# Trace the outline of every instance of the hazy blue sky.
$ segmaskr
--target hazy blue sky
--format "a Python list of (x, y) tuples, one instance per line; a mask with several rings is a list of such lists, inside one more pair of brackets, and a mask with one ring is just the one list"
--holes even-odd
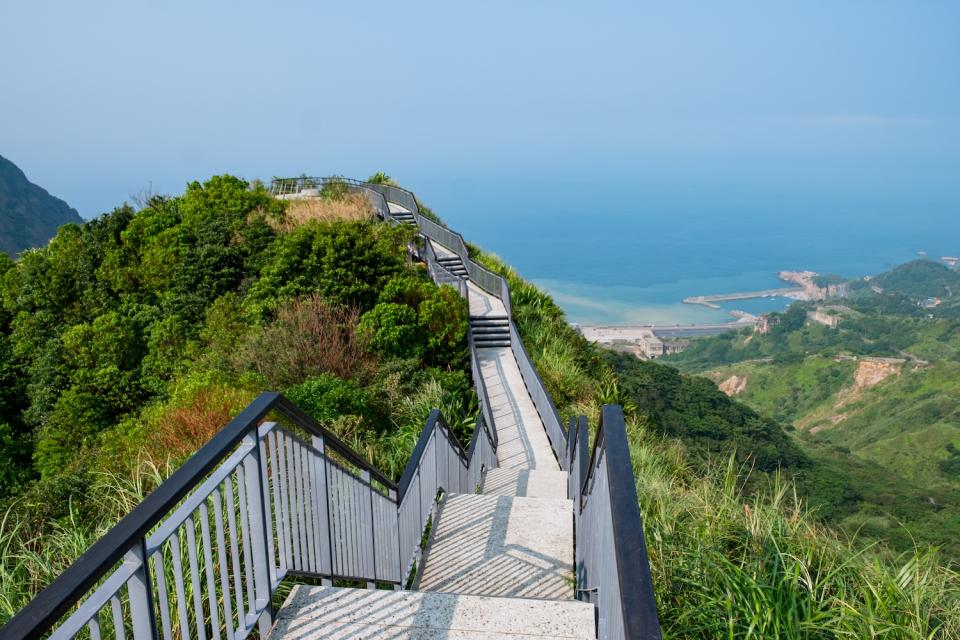
[(248, 178), (301, 173), (364, 175), (382, 169), (414, 185), (439, 180), (609, 176), (696, 188), (717, 183), (754, 187), (908, 194), (955, 191), (960, 163), (960, 1), (686, 2), (382, 2), (54, 2), (5, 0), (0, 9), (0, 153), (21, 166), (29, 177), (91, 216), (152, 185), (156, 192), (179, 192), (187, 180), (228, 171)]

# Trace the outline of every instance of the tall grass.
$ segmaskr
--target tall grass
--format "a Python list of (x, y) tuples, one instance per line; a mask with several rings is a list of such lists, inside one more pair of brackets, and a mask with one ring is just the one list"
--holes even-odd
[(892, 558), (880, 549), (842, 538), (821, 524), (803, 504), (790, 482), (777, 478), (768, 491), (746, 496), (740, 491), (749, 470), (737, 465), (732, 456), (727, 461), (715, 461), (707, 473), (696, 475), (685, 464), (682, 446), (652, 438), (634, 424), (630, 432), (631, 452), (664, 635), (675, 638), (960, 638), (960, 574), (932, 550), (922, 549)]
[(97, 474), (88, 492), (87, 500), (98, 505), (97, 517), (81, 516), (78, 506), (70, 503), (65, 519), (41, 523), (28, 519), (18, 511), (16, 503), (6, 510), (0, 524), (0, 624), (3, 624), (62, 572), (94, 542), (101, 537), (123, 516), (140, 503), (147, 494), (173, 471), (170, 465), (161, 466), (147, 461), (137, 465), (136, 473), (128, 475), (113, 473)]
[(346, 192), (337, 197), (306, 198), (288, 201), (282, 219), (268, 218), (269, 222), (276, 231), (287, 232), (311, 221), (328, 222), (339, 220), (348, 221), (369, 221), (373, 215), (373, 209), (369, 200), (364, 194), (357, 192)]

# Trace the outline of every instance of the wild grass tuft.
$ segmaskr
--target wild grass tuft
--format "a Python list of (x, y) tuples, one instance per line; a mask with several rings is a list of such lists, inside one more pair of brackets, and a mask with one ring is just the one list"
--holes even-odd
[(364, 194), (356, 192), (348, 192), (337, 198), (306, 198), (287, 201), (284, 214), (282, 219), (268, 218), (269, 222), (274, 229), (281, 232), (288, 232), (306, 223), (315, 221), (324, 222), (329, 222), (337, 220), (348, 221), (365, 221), (370, 219), (374, 213), (370, 202)]

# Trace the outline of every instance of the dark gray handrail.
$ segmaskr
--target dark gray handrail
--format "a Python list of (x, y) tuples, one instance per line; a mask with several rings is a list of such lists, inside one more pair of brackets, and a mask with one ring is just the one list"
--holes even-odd
[[(602, 411), (592, 452), (574, 499), (577, 544), (575, 549), (578, 592), (580, 598), (589, 600), (597, 606), (599, 616), (599, 637), (658, 640), (661, 636), (654, 592), (622, 408), (618, 405), (604, 405)], [(584, 472), (586, 420), (581, 418), (578, 428), (578, 445), (571, 448), (571, 467)]]

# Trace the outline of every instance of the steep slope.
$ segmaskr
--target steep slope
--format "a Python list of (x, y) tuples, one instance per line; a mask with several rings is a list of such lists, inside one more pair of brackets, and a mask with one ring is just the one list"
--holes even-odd
[(56, 233), (59, 226), (69, 223), (81, 223), (82, 219), (77, 212), (62, 200), (51, 195), (44, 189), (29, 181), (23, 171), (10, 161), (0, 155), (0, 250), (13, 256), (26, 249), (45, 245)]

